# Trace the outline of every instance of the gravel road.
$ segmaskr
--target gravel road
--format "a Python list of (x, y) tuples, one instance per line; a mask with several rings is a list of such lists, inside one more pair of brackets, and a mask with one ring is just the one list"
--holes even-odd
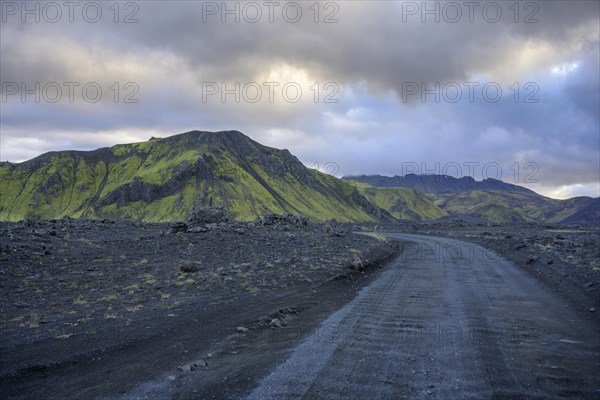
[(510, 262), (479, 246), (451, 239), (389, 233), (388, 237), (409, 242), (403, 253), (373, 282), (362, 290), (355, 299), (333, 314), (311, 335), (295, 348), (288, 359), (276, 367), (247, 395), (247, 399), (398, 399), (402, 398), (445, 399), (511, 399), (600, 398), (600, 330), (597, 325), (569, 306), (556, 294), (543, 287)]

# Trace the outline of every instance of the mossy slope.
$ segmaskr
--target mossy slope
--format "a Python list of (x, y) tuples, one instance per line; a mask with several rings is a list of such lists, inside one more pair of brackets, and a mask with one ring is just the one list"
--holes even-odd
[(216, 132), (194, 131), (161, 139), (152, 139), (146, 142), (117, 145), (88, 152), (74, 151), (51, 152), (19, 164), (1, 163), (0, 220), (13, 221), (29, 218), (53, 219), (65, 216), (118, 219), (124, 218), (146, 221), (169, 221), (182, 220), (197, 203), (207, 205), (226, 204), (238, 220), (251, 220), (268, 212), (304, 214), (316, 222), (336, 217), (339, 221), (375, 221), (379, 219), (391, 219), (390, 215), (371, 204), (350, 184), (334, 177), (308, 168), (286, 150), (280, 150), (261, 145), (236, 131)]
[(527, 222), (550, 223), (596, 223), (600, 220), (599, 211), (599, 198), (580, 197), (564, 200), (553, 199), (534, 193), (524, 193), (497, 191), (484, 191), (474, 190), (461, 193), (449, 193), (438, 195), (429, 195), (434, 199), (434, 203), (444, 210), (451, 214), (465, 214), (485, 218), (492, 221), (501, 222)]
[(445, 211), (441, 209), (423, 194), (413, 189), (393, 187), (375, 187), (362, 182), (348, 180), (348, 182), (357, 187), (360, 193), (377, 206), (390, 212), (395, 218), (403, 220), (420, 220), (437, 219), (448, 215)]

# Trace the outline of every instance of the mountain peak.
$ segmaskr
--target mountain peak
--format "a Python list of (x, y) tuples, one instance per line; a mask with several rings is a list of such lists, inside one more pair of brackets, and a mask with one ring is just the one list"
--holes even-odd
[(227, 142), (231, 144), (237, 144), (253, 142), (250, 138), (239, 131), (235, 130), (219, 131), (207, 131), (194, 130), (166, 137), (158, 140), (167, 141), (167, 142), (171, 141), (175, 142), (184, 140), (199, 144), (204, 143)]
[(137, 219), (149, 221), (164, 221), (183, 220), (193, 207), (227, 206), (237, 219), (252, 220), (268, 212), (302, 214), (315, 221), (334, 218), (341, 221), (373, 221), (392, 218), (388, 213), (376, 207), (355, 191), (350, 184), (307, 168), (288, 151), (262, 145), (237, 130), (211, 132), (194, 130), (172, 136), (135, 143), (117, 145), (90, 151), (60, 151), (45, 154), (22, 164), (0, 164), (0, 173), (4, 180), (3, 192), (0, 196), (0, 220), (17, 220), (27, 218), (93, 217), (113, 219)]
[(377, 175), (352, 177), (344, 177), (344, 179), (360, 181), (374, 186), (385, 187), (401, 187), (414, 189), (426, 194), (453, 193), (462, 192), (470, 190), (497, 190), (511, 192), (516, 192), (534, 194), (534, 192), (524, 187), (504, 182), (500, 180), (489, 178), (479, 181), (470, 176), (464, 176), (459, 178), (447, 175), (440, 175), (432, 174), (424, 175), (408, 174), (404, 176), (393, 176), (393, 177)]
[(239, 138), (244, 138), (248, 139), (250, 138), (239, 131), (235, 130), (219, 131), (207, 131), (194, 130), (186, 132), (176, 135), (170, 137), (183, 136), (206, 137), (216, 137)]

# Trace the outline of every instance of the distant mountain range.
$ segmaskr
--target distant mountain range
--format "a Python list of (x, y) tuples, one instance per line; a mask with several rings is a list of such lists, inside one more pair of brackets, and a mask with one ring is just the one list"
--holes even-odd
[[(459, 216), (467, 216), (497, 222), (530, 222), (553, 223), (592, 224), (600, 223), (600, 198), (582, 197), (577, 197), (565, 200), (552, 199), (538, 194), (531, 190), (520, 186), (493, 179), (488, 179), (477, 181), (470, 177), (457, 178), (444, 175), (418, 175), (410, 174), (405, 176), (397, 176), (391, 177), (375, 175), (369, 176), (344, 177), (343, 180), (379, 187), (383, 190), (393, 188), (418, 191), (424, 194), (434, 205), (438, 207), (448, 215)], [(376, 204), (393, 213), (393, 211), (382, 203), (375, 201)]]
[(504, 181), (489, 178), (481, 181), (477, 181), (473, 178), (468, 176), (458, 178), (446, 175), (422, 175), (408, 174), (404, 176), (396, 176), (390, 177), (378, 175), (349, 177), (344, 177), (343, 179), (363, 182), (375, 187), (397, 187), (413, 189), (425, 194), (454, 193), (464, 192), (474, 190), (483, 190), (487, 191), (491, 190), (509, 192), (535, 194), (535, 192), (523, 187), (503, 182)]
[(507, 222), (535, 221), (540, 222), (595, 223), (599, 221), (600, 199), (584, 197), (562, 200), (549, 199), (523, 187), (489, 179), (479, 182), (469, 178), (407, 175), (403, 177), (366, 176), (338, 178), (306, 167), (287, 150), (281, 150), (261, 145), (237, 131), (211, 132), (193, 131), (161, 139), (153, 138), (145, 142), (117, 145), (92, 151), (64, 151), (50, 152), (23, 163), (0, 162), (0, 221), (13, 221), (25, 219), (54, 219), (63, 217), (125, 219), (159, 222), (184, 220), (195, 206), (226, 205), (238, 220), (251, 220), (269, 213), (283, 213), (304, 214), (314, 222), (334, 218), (340, 221), (380, 221), (436, 219), (457, 216), (467, 216), (484, 220)]

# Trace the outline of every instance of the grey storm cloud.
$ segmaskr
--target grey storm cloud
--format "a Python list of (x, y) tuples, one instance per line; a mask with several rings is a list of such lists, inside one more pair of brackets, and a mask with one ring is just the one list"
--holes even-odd
[[(406, 3), (413, 3), (421, 9), (421, 2), (384, 2), (375, 5), (364, 1), (333, 2), (339, 8), (335, 15), (337, 23), (314, 23), (308, 2), (302, 3), (303, 17), (298, 23), (287, 23), (276, 10), (273, 24), (268, 22), (267, 7), (260, 6), (264, 15), (258, 23), (234, 22), (234, 16), (227, 15), (227, 23), (221, 23), (220, 14), (206, 16), (206, 4), (214, 3), (220, 10), (222, 2), (153, 2), (139, 2), (139, 10), (135, 15), (139, 22), (130, 24), (114, 24), (109, 15), (94, 25), (79, 19), (72, 24), (62, 21), (56, 24), (21, 24), (12, 14), (2, 29), (20, 31), (2, 42), (3, 52), (21, 57), (2, 57), (2, 72), (8, 78), (30, 75), (39, 79), (48, 79), (65, 71), (67, 62), (59, 57), (62, 50), (60, 41), (45, 51), (43, 63), (21, 63), (23, 57), (37, 57), (28, 53), (27, 34), (72, 39), (85, 46), (105, 46), (125, 55), (132, 52), (162, 51), (180, 58), (185, 68), (196, 70), (198, 78), (231, 79), (251, 79), (275, 61), (284, 62), (313, 71), (320, 76), (342, 81), (364, 80), (384, 90), (391, 88), (401, 91), (402, 82), (464, 80), (472, 73), (489, 71), (501, 68), (515, 69), (520, 45), (540, 46), (550, 42), (557, 57), (577, 52), (591, 23), (593, 29), (589, 36), (597, 33), (598, 3), (591, 1), (561, 1), (539, 2), (539, 9), (535, 13), (536, 23), (515, 23), (513, 12), (503, 3), (503, 17), (496, 23), (487, 22), (482, 16), (483, 2), (475, 9), (473, 24), (468, 20), (466, 7), (461, 7), (465, 15), (455, 23), (445, 22), (443, 17), (438, 24), (431, 16), (422, 24), (420, 11), (415, 15), (406, 15)], [(519, 19), (523, 21), (532, 10), (520, 10)], [(228, 2), (237, 5), (242, 16), (245, 4), (241, 2)], [(442, 8), (445, 2), (432, 2)]]
[[(21, 22), (19, 12), (2, 4), (0, 73), (2, 77), (2, 159), (18, 160), (65, 146), (88, 148), (130, 138), (144, 140), (151, 133), (164, 136), (190, 129), (238, 129), (267, 144), (288, 148), (307, 163), (338, 160), (340, 173), (397, 173), (400, 160), (421, 160), (432, 164), (457, 160), (500, 160), (507, 165), (530, 158), (540, 164), (540, 172), (548, 189), (578, 183), (592, 187), (590, 194), (597, 195), (599, 144), (599, 3), (594, 1), (477, 2), (470, 22), (466, 2), (427, 2), (428, 9), (436, 7), (441, 11), (439, 23), (432, 14), (423, 15), (423, 2), (390, 2), (344, 1), (319, 3), (319, 23), (314, 23), (314, 2), (274, 2), (274, 22), (269, 22), (267, 2), (227, 2), (227, 9), (240, 9), (238, 24), (230, 13), (225, 23), (220, 20), (223, 2), (150, 1), (121, 3), (117, 23), (108, 3), (101, 3), (103, 18), (91, 24), (76, 9), (72, 23), (64, 15), (58, 22)], [(204, 102), (205, 83), (263, 82), (272, 80), (301, 82), (304, 100), (297, 103), (259, 101), (221, 102), (219, 94)], [(101, 100), (92, 104), (85, 101), (35, 102), (29, 94), (24, 104), (6, 83), (65, 82), (96, 82), (104, 92)], [(454, 83), (461, 86), (472, 81), (480, 82), (474, 103), (465, 101), (437, 103), (432, 95), (423, 103), (419, 93), (406, 97), (407, 83), (430, 88)], [(322, 97), (324, 82), (335, 83), (337, 103), (314, 102), (310, 86), (319, 81)], [(495, 82), (504, 89), (502, 100), (494, 104), (481, 99), (480, 87), (487, 82)], [(535, 105), (522, 103), (527, 82), (536, 84)], [(303, 17), (294, 23), (285, 20), (281, 11), (287, 7), (292, 12), (299, 5)], [(136, 103), (124, 103), (128, 81), (137, 84)], [(519, 83), (520, 102), (512, 101), (512, 84)], [(259, 8), (263, 15), (257, 23), (248, 22)], [(503, 15), (495, 22), (489, 20), (499, 6)], [(119, 86), (119, 101), (113, 100), (115, 81)], [(43, 2), (9, 2), (21, 7)], [(462, 16), (452, 23), (456, 7), (460, 8)], [(138, 22), (123, 23), (128, 14)], [(338, 22), (323, 23), (328, 15)], [(367, 156), (367, 150), (379, 155)]]

